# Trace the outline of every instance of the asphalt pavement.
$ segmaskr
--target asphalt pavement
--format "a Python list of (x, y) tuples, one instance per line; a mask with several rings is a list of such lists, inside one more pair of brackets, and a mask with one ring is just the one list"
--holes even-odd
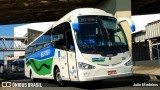
[(153, 75), (160, 76), (160, 65), (142, 65), (144, 66), (140, 65), (142, 66), (134, 66), (134, 70), (133, 68), (134, 74), (140, 74), (149, 75)]
[[(0, 90), (46, 90), (65, 90), (107, 90), (125, 90), (123, 89), (130, 90), (152, 90), (160, 90), (160, 80), (150, 80), (150, 77), (146, 75), (134, 75), (130, 77), (120, 78), (109, 79), (99, 82), (101, 81), (93, 82), (85, 82), (81, 83), (77, 82), (66, 82), (66, 85), (63, 87), (59, 87), (55, 84), (54, 80), (47, 80), (39, 79), (34, 82), (32, 82), (27, 78), (25, 77), (23, 73), (12, 73), (10, 74), (1, 74), (0, 77), (6, 77), (6, 78), (5, 82), (18, 83), (40, 83), (42, 87), (30, 88), (28, 87), (22, 88), (23, 87), (7, 88), (6, 87), (0, 88)], [(148, 84), (159, 85), (157, 86), (142, 86), (142, 84), (143, 84), (150, 85)], [(139, 84), (140, 85), (141, 83), (141, 86), (135, 86)]]

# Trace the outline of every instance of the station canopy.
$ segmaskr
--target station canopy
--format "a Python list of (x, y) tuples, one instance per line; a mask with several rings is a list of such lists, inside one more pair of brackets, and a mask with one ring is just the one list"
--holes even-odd
[[(56, 21), (70, 11), (77, 8), (88, 7), (94, 7), (99, 3), (103, 1), (104, 0), (0, 0), (0, 12), (1, 10), (0, 17), (0, 25), (11, 24), (26, 23), (41, 22)], [(160, 11), (160, 0), (132, 0), (132, 15), (137, 15), (148, 14), (159, 13)]]

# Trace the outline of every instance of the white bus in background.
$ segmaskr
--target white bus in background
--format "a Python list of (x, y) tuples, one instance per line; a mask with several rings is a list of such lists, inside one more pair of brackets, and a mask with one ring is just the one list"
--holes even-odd
[(128, 43), (123, 29), (119, 23), (123, 21), (127, 21), (131, 25), (131, 29), (134, 30), (134, 25), (130, 19), (126, 18), (117, 19), (110, 14), (102, 10), (93, 8), (79, 8), (81, 9), (76, 9), (72, 11), (63, 17), (54, 24), (51, 29), (48, 30), (42, 34), (27, 46), (26, 50), (25, 71), (25, 75), (33, 81), (36, 78), (50, 79), (54, 79), (59, 86), (63, 85), (65, 81), (91, 81), (102, 80), (110, 78), (124, 77), (132, 75), (132, 59), (129, 52)]

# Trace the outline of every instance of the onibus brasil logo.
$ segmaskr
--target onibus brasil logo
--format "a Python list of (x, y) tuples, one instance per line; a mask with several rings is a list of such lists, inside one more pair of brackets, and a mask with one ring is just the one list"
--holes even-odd
[(2, 82), (2, 87), (42, 87), (41, 83), (27, 83), (13, 82)]

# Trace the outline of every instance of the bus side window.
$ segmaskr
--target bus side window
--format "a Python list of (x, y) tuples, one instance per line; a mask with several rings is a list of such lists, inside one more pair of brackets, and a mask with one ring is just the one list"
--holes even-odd
[(53, 27), (52, 34), (52, 42), (54, 43), (54, 47), (59, 49), (66, 50), (66, 42), (64, 37), (64, 33), (63, 24), (61, 24), (59, 25), (54, 28)]
[(36, 52), (36, 47), (38, 46), (34, 45), (32, 49), (33, 49), (32, 52)]
[(44, 45), (41, 44), (37, 45), (36, 51), (38, 51), (42, 49), (44, 47), (42, 46)]
[(28, 47), (25, 51), (26, 56), (30, 55), (29, 54), (29, 49)]
[(28, 52), (28, 53), (32, 53), (33, 51), (33, 46), (30, 46)]
[(52, 28), (50, 29), (42, 36), (43, 38), (43, 43), (47, 43), (51, 42), (51, 36)]
[(26, 54), (28, 54), (29, 50), (28, 52), (28, 47), (25, 51)]
[(44, 43), (43, 47), (45, 48), (46, 47), (51, 44), (50, 43), (49, 41), (48, 43)]

